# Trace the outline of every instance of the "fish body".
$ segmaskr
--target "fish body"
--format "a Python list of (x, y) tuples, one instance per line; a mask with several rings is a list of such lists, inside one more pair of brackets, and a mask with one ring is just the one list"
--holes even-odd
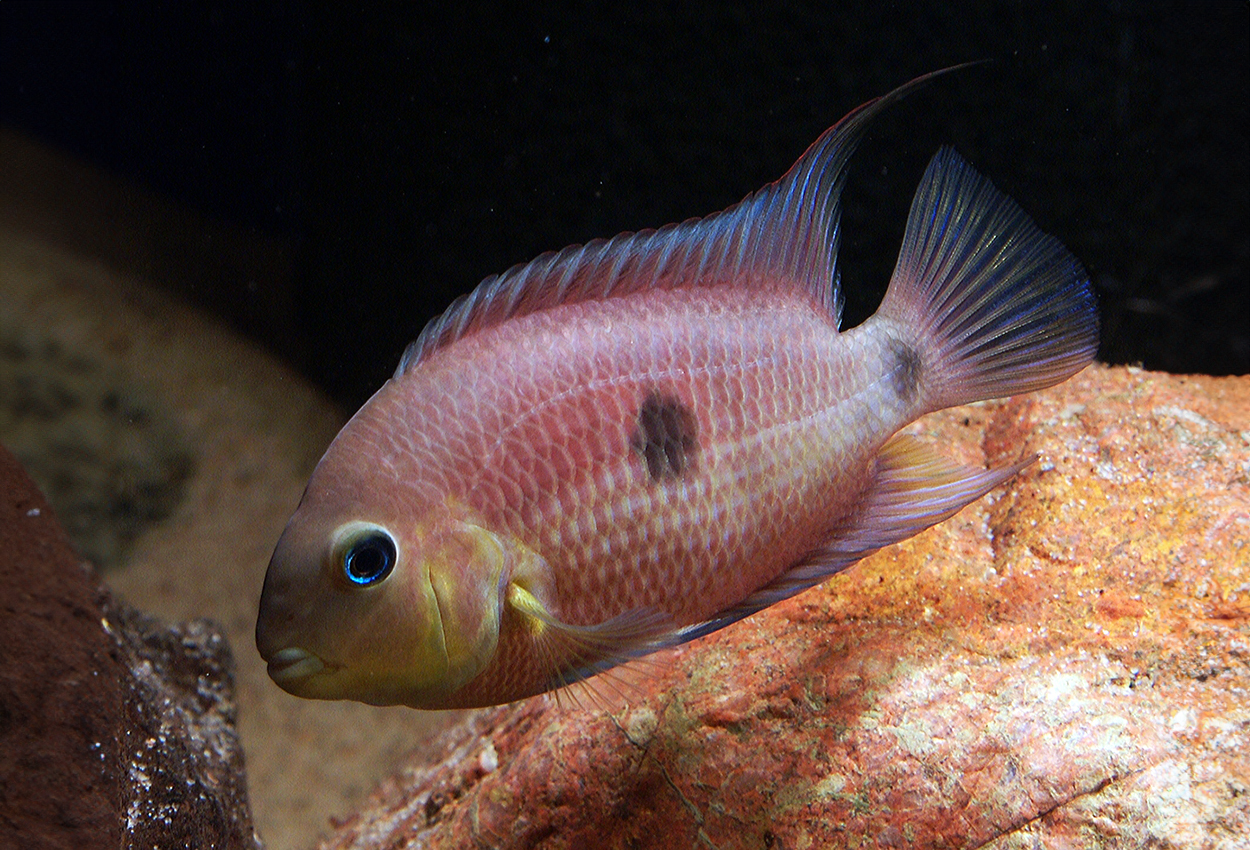
[(842, 332), (836, 271), (839, 199), (847, 159), (868, 120), (920, 80), (858, 109), (823, 135), (782, 179), (715, 216), (566, 249), (486, 281), (423, 331), (396, 372), (331, 443), (274, 553), (262, 596), (256, 642), (278, 684), (301, 696), (441, 708), (498, 704), (550, 690), (648, 652), (709, 633), (827, 578), (870, 553), (946, 518), (1022, 468), (1028, 460), (989, 470), (960, 467), (895, 432), (933, 409), (1057, 384), (1091, 361), (1097, 344), (1097, 318), (1087, 276), (1073, 257), (949, 149), (934, 156), (913, 205), (898, 265), (879, 311), (859, 327)]

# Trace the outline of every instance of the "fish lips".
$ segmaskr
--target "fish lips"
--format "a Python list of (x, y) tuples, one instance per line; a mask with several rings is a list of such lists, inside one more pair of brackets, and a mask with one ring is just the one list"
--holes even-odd
[(284, 686), (304, 680), (327, 669), (325, 662), (316, 655), (299, 647), (289, 647), (276, 652), (267, 659), (269, 676), (278, 684)]

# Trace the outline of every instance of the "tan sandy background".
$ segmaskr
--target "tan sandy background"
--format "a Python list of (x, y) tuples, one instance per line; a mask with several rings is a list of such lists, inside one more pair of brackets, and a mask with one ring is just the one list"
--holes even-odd
[[(267, 560), (313, 466), (345, 417), (294, 371), (171, 291), (192, 281), (199, 290), (220, 280), (223, 293), (248, 284), (239, 278), (274, 272), (274, 245), (257, 244), (187, 213), (13, 135), (0, 132), (0, 398), (19, 399), (18, 410), (0, 410), (0, 436), (46, 491), (55, 491), (54, 509), (105, 565), (106, 581), (132, 604), (171, 621), (206, 616), (222, 623), (236, 656), (240, 721), (257, 830), (269, 848), (308, 848), (334, 816), (348, 813), (372, 785), (450, 716), (342, 703), (312, 703), (289, 697), (270, 682), (252, 643), (256, 608)], [(229, 256), (211, 259), (213, 243)]]

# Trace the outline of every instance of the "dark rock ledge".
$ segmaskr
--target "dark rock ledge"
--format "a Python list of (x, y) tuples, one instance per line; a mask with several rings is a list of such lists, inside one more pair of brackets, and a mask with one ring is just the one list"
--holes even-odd
[(43, 497), (11, 455), (0, 446), (0, 846), (31, 848), (214, 848), (260, 848), (252, 825), (241, 751), (235, 729), (232, 656), (217, 626), (205, 619), (169, 627), (126, 606), (107, 592), (90, 569), (74, 552)]

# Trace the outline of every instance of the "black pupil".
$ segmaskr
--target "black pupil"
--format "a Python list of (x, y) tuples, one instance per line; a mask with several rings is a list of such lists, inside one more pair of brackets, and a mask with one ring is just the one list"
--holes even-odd
[(372, 532), (352, 544), (347, 550), (344, 557), (344, 569), (349, 580), (358, 585), (371, 585), (385, 578), (393, 568), (396, 560), (396, 548), (390, 537), (380, 532)]

